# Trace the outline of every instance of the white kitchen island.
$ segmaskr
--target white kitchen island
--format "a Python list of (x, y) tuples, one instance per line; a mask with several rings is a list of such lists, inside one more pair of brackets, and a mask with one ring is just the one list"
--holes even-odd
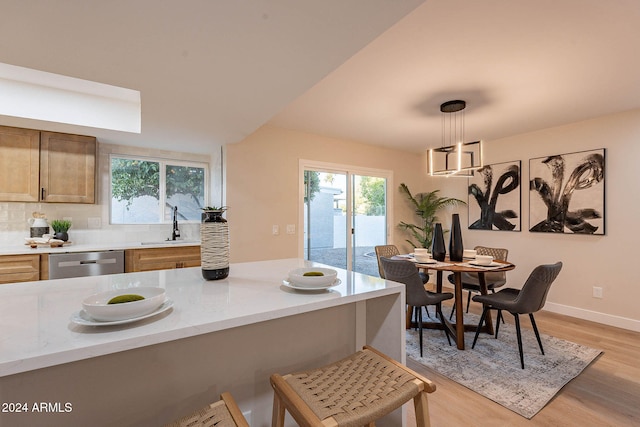
[[(231, 264), (229, 278), (219, 281), (204, 281), (198, 268), (21, 283), (0, 285), (0, 426), (160, 426), (220, 398), (220, 392), (231, 391), (252, 426), (270, 426), (272, 395), (268, 377), (275, 372), (286, 373), (323, 365), (342, 358), (368, 344), (405, 363), (404, 322), (404, 285), (344, 270), (337, 269), (341, 284), (327, 291), (299, 292), (281, 285), (288, 271), (298, 267), (320, 265), (297, 259)], [(114, 326), (81, 326), (70, 321), (71, 315), (81, 309), (81, 301), (92, 293), (136, 286), (161, 286), (174, 304), (171, 309), (156, 316), (133, 323)], [(399, 426), (401, 422), (399, 410), (378, 425)]]

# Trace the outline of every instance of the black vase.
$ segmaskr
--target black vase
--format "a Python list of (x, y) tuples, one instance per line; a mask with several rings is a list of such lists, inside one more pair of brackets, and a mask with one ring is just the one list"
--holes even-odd
[(449, 252), (449, 257), (451, 261), (463, 261), (463, 253), (464, 251), (460, 225), (459, 214), (452, 214), (452, 223), (450, 235)]
[(446, 251), (443, 232), (441, 223), (435, 223), (432, 240), (432, 249), (431, 251), (433, 259), (440, 261), (445, 261)]
[(222, 217), (223, 210), (217, 210), (215, 211), (206, 211), (202, 213), (200, 234), (201, 240), (201, 265), (203, 278), (207, 280), (218, 280), (226, 278), (229, 273), (229, 236), (227, 220)]

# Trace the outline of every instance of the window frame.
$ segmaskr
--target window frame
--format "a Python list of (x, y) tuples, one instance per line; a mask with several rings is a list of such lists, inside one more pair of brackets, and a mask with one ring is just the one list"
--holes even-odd
[[(109, 158), (109, 200), (108, 205), (110, 225), (154, 225), (171, 224), (171, 219), (165, 219), (165, 206), (167, 198), (166, 193), (166, 171), (167, 165), (173, 166), (201, 168), (204, 169), (204, 206), (208, 206), (210, 195), (210, 166), (209, 162), (201, 162), (185, 160), (179, 160), (163, 157), (110, 153)], [(113, 187), (112, 166), (114, 158), (128, 160), (135, 160), (147, 162), (155, 162), (159, 164), (159, 214), (160, 222), (140, 222), (134, 223), (130, 222), (114, 223), (112, 216)], [(200, 219), (196, 220), (180, 220), (184, 223), (200, 223)]]

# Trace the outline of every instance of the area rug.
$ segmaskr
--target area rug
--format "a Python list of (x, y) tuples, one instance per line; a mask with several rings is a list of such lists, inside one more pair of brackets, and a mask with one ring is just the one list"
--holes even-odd
[[(466, 350), (458, 350), (454, 343), (450, 347), (442, 330), (423, 329), (423, 357), (420, 357), (418, 330), (407, 330), (406, 335), (406, 346), (407, 356), (447, 377), (519, 414), (529, 420), (537, 413), (570, 381), (581, 373), (602, 351), (546, 335), (541, 334), (545, 355), (541, 354), (535, 335), (531, 329), (523, 328), (523, 345), (525, 369), (521, 369), (515, 327), (512, 316), (507, 313), (505, 317), (507, 324), (500, 324), (498, 340), (492, 335), (480, 333), (475, 349), (471, 349), (474, 333), (469, 332), (465, 333)], [(475, 324), (479, 323), (479, 316), (465, 313), (465, 324)], [(521, 316), (521, 325), (529, 321), (528, 316)]]

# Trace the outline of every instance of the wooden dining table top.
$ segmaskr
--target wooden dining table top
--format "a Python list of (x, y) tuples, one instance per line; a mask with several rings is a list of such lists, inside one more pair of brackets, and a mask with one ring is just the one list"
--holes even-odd
[(450, 261), (449, 258), (445, 258), (445, 261), (439, 261), (436, 263), (421, 263), (416, 261), (416, 266), (422, 269), (429, 269), (437, 271), (465, 272), (477, 273), (480, 272), (486, 273), (487, 272), (496, 272), (509, 271), (515, 269), (515, 265), (505, 261), (495, 260), (494, 262), (503, 265), (500, 267), (494, 267), (488, 268), (484, 266), (473, 266), (468, 263), (472, 260), (454, 261)]

